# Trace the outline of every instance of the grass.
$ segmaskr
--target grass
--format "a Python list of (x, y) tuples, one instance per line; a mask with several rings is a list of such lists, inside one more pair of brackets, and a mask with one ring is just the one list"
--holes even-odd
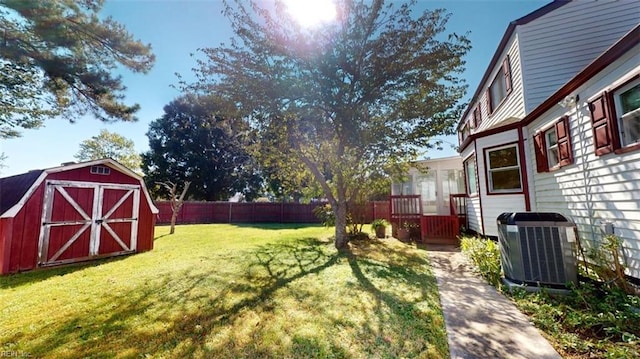
[(154, 251), (83, 265), (25, 273), (0, 278), (0, 350), (37, 357), (68, 358), (88, 357), (101, 358), (172, 357), (215, 358), (260, 357), (305, 358), (385, 358), (408, 357), (440, 358), (448, 357), (446, 334), (435, 281), (424, 252), (394, 240), (358, 241), (349, 253), (338, 253), (329, 239), (331, 230), (318, 226), (297, 227), (282, 225), (251, 226), (215, 225), (178, 226), (175, 235), (167, 236), (168, 227), (158, 227)]
[(627, 294), (616, 288), (607, 288), (582, 281), (566, 295), (552, 295), (544, 291), (533, 293), (522, 291), (510, 292), (500, 286), (500, 255), (498, 246), (493, 242), (472, 237), (466, 237), (461, 240), (463, 252), (470, 258), (476, 268), (485, 279), (512, 299), (520, 310), (528, 316), (535, 326), (542, 330), (548, 340), (564, 358), (640, 358), (640, 297)]

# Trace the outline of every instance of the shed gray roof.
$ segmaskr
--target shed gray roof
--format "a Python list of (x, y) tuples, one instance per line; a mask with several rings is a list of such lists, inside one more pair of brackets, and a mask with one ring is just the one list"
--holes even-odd
[(4, 178), (0, 178), (0, 215), (17, 204), (39, 177), (44, 170), (34, 170), (29, 172)]

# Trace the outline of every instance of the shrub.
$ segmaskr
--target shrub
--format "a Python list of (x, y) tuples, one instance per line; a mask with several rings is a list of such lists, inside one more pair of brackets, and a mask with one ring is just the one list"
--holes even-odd
[(500, 255), (500, 250), (497, 242), (490, 240), (477, 237), (463, 237), (461, 240), (461, 250), (471, 261), (478, 271), (491, 285), (498, 286), (500, 285), (501, 274)]
[(325, 227), (330, 227), (335, 226), (335, 214), (332, 209), (330, 204), (323, 204), (325, 205), (315, 207), (313, 210), (314, 215), (318, 218)]

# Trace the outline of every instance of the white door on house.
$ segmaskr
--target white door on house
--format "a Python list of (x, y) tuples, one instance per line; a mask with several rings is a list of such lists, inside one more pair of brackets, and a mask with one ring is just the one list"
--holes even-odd
[(427, 173), (419, 176), (417, 188), (418, 192), (421, 196), (422, 203), (423, 207), (423, 214), (436, 214), (438, 209), (438, 194), (436, 172), (435, 170), (432, 170)]
[(463, 173), (461, 170), (450, 169), (439, 171), (441, 188), (441, 197), (438, 203), (438, 214), (445, 215), (450, 214), (450, 195), (464, 193), (464, 184)]

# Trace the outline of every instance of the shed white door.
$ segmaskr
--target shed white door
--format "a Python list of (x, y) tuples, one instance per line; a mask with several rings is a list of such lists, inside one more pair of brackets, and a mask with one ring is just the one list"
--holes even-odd
[(84, 260), (98, 256), (115, 255), (135, 251), (140, 197), (140, 187), (133, 185), (109, 184), (48, 180), (46, 184), (39, 247), (39, 265), (51, 265)]

